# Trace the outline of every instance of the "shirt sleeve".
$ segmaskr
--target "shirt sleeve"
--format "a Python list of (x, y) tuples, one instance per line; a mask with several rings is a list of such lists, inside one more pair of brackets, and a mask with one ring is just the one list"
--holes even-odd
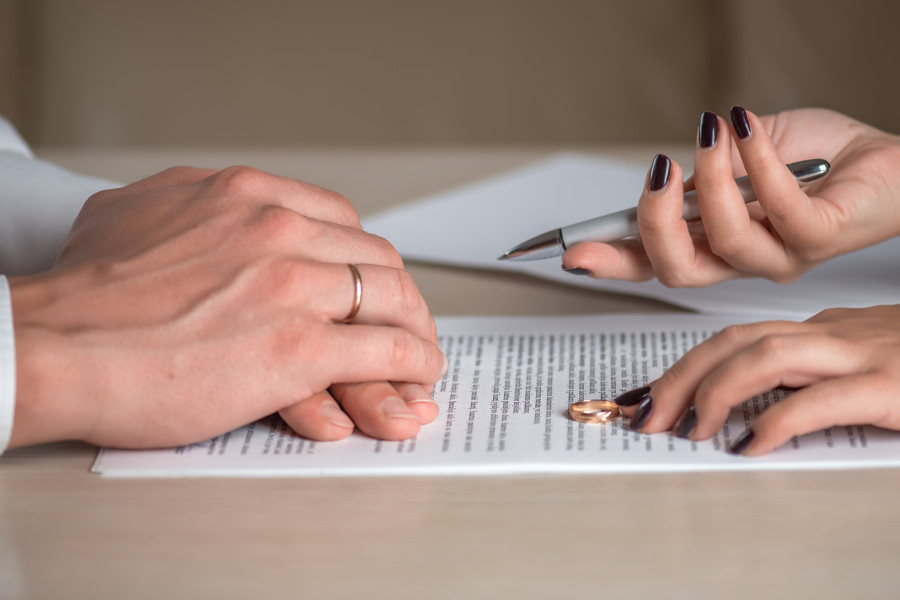
[(33, 157), (30, 149), (9, 122), (0, 117), (0, 272), (8, 276), (30, 274), (49, 269), (53, 264), (75, 218), (87, 198), (100, 190), (120, 187), (117, 183), (70, 172), (54, 164)]
[(11, 436), (15, 406), (16, 384), (16, 373), (15, 350), (11, 300), (8, 282), (5, 276), (0, 275), (0, 455), (4, 452), (8, 446)]

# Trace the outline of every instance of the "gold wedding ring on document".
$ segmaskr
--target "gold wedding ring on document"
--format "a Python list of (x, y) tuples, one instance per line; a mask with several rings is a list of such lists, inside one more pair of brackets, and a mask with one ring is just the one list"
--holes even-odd
[(349, 312), (342, 322), (344, 323), (348, 323), (357, 316), (361, 305), (362, 295), (362, 283), (359, 271), (355, 265), (348, 263), (347, 265), (349, 268), (353, 277), (354, 283), (354, 294), (353, 303)]
[(617, 404), (611, 401), (601, 400), (583, 400), (571, 404), (569, 408), (569, 415), (573, 420), (584, 423), (603, 423), (615, 420), (620, 414), (619, 408)]

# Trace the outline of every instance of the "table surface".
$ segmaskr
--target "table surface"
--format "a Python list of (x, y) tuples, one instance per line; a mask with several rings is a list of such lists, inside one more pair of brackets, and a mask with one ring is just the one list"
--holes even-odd
[[(700, 598), (708, 597), (897, 598), (900, 572), (893, 564), (900, 551), (900, 513), (891, 499), (900, 489), (900, 469), (836, 471), (342, 478), (114, 480), (88, 473), (97, 450), (79, 443), (62, 443), (12, 451), (0, 459), (0, 598), (261, 598), (277, 594), (303, 598)], [(126, 182), (177, 164), (218, 167), (241, 163), (337, 189), (352, 200), (363, 216), (551, 155), (553, 148), (419, 149), (275, 149), (222, 149), (44, 150), (40, 156), (78, 171)], [(435, 315), (513, 314), (528, 315), (678, 311), (654, 300), (548, 284), (525, 276), (412, 263), (408, 265)], [(648, 165), (657, 147), (578, 149)], [(661, 149), (690, 166), (690, 148)]]

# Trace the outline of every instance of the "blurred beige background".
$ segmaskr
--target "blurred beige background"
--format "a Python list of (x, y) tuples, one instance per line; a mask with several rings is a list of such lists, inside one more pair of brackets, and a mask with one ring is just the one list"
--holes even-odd
[(760, 113), (807, 105), (829, 106), (891, 131), (900, 131), (900, 83), (894, 61), (900, 56), (900, 4), (888, 1), (772, 0), (111, 0), (0, 0), (0, 108), (37, 147), (84, 146), (334, 145), (561, 145), (692, 141), (701, 110), (725, 113), (734, 102)]

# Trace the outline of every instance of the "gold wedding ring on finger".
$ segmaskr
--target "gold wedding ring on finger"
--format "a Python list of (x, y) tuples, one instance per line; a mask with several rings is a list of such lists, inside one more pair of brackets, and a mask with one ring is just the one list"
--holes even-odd
[(583, 423), (603, 423), (615, 420), (620, 414), (619, 408), (617, 404), (611, 401), (601, 400), (583, 400), (571, 404), (569, 408), (569, 415), (573, 420)]
[(360, 309), (362, 298), (362, 283), (359, 271), (355, 265), (348, 263), (347, 265), (349, 268), (353, 277), (354, 285), (354, 293), (353, 302), (350, 310), (342, 322), (347, 323), (351, 322), (357, 315)]

